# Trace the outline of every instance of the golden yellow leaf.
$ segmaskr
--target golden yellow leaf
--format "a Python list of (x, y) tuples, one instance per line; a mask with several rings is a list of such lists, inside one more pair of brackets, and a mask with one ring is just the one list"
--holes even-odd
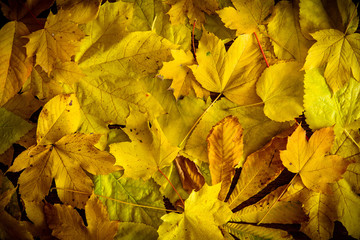
[(9, 111), (10, 111), (23, 118), (24, 119), (30, 119), (31, 115), (42, 106), (41, 102), (32, 95), (30, 91), (27, 91), (20, 94), (17, 94), (6, 103), (3, 107)]
[(177, 156), (174, 162), (175, 162), (177, 170), (179, 174), (179, 177), (182, 183), (183, 188), (190, 194), (193, 190), (198, 191), (199, 191), (204, 184), (205, 180), (203, 176), (200, 172), (198, 168), (195, 163), (188, 159), (180, 155), (178, 156)]
[(189, 19), (188, 23), (193, 24), (195, 21), (197, 26), (201, 26), (205, 20), (205, 13), (210, 14), (214, 13), (218, 8), (218, 2), (215, 0), (200, 1), (194, 0), (167, 0), (166, 3), (171, 5), (171, 9), (166, 13), (169, 14), (171, 23), (174, 24), (185, 24), (187, 18)]
[(279, 229), (271, 228), (249, 224), (239, 223), (227, 223), (224, 227), (227, 231), (236, 236), (240, 239), (271, 239), (288, 240), (292, 240), (294, 239), (292, 235), (290, 235), (287, 231)]
[(231, 29), (236, 29), (236, 35), (238, 36), (245, 33), (250, 34), (258, 31), (259, 25), (265, 24), (265, 19), (271, 14), (274, 4), (274, 0), (232, 0), (235, 8), (231, 7), (227, 7), (218, 11), (217, 12), (225, 24), (225, 26)]
[(243, 130), (237, 118), (232, 116), (228, 116), (216, 124), (211, 130), (207, 138), (209, 166), (213, 186), (221, 182), (221, 190), (219, 193), (219, 199), (224, 200), (229, 190), (235, 171), (235, 165), (242, 166), (243, 162)]
[(67, 84), (71, 86), (73, 84), (81, 80), (85, 75), (85, 73), (84, 75), (76, 62), (65, 62), (57, 61), (54, 66), (53, 70), (50, 75), (51, 79), (63, 84)]
[(172, 55), (174, 60), (164, 63), (162, 68), (159, 72), (158, 77), (168, 79), (173, 79), (171, 86), (172, 89), (174, 89), (174, 95), (177, 100), (181, 96), (186, 96), (192, 93), (196, 96), (201, 98), (209, 96), (209, 92), (200, 86), (196, 80), (189, 66), (194, 64), (195, 60), (191, 51), (187, 50), (186, 52), (183, 50), (171, 50)]
[(70, 95), (59, 95), (50, 100), (44, 107), (41, 112), (39, 116), (37, 132), (37, 140), (38, 144), (43, 145), (55, 143), (58, 140), (65, 135), (74, 133), (78, 129), (81, 124), (83, 120), (82, 114), (80, 110), (80, 106), (76, 97), (73, 93)]
[(140, 178), (147, 180), (160, 169), (170, 165), (177, 155), (179, 151), (178, 147), (171, 145), (162, 131), (156, 119), (148, 118), (146, 114), (131, 110), (130, 115), (127, 119), (126, 126), (123, 130), (128, 135), (132, 142), (122, 142), (110, 144), (110, 152), (116, 157), (116, 165), (122, 166), (125, 170), (124, 177), (128, 177), (136, 179)]
[[(78, 133), (65, 136), (58, 141), (50, 145), (39, 145), (31, 147), (18, 156), (8, 171), (17, 172), (25, 169), (21, 174), (19, 179), (20, 193), (23, 198), (29, 201), (41, 201), (48, 192), (53, 178), (55, 178), (56, 187), (63, 189), (68, 189), (91, 193), (93, 184), (91, 180), (84, 171), (85, 170), (93, 175), (98, 174), (107, 174), (116, 170), (119, 168), (114, 167), (115, 159), (108, 153), (97, 149), (93, 146), (99, 139), (101, 135), (95, 134), (85, 134)], [(84, 194), (80, 194), (62, 190), (58, 190), (58, 195), (62, 201), (81, 208), (84, 206), (88, 196)]]
[(198, 65), (194, 65), (190, 66), (194, 74), (197, 81), (206, 89), (212, 92), (222, 93), (230, 100), (240, 105), (257, 103), (261, 101), (256, 93), (255, 86), (257, 80), (262, 72), (266, 67), (258, 45), (253, 35), (245, 34), (238, 37), (229, 48), (227, 53), (223, 42), (211, 33), (204, 31), (201, 38), (197, 52), (197, 59)]
[(320, 193), (332, 193), (329, 184), (330, 183), (340, 180), (350, 162), (337, 155), (327, 155), (331, 149), (334, 139), (334, 132), (333, 127), (324, 128), (319, 130), (314, 133), (307, 143), (305, 130), (300, 126), (298, 126), (294, 133), (289, 138), (286, 149), (280, 152), (281, 159), (285, 167), (291, 172), (299, 174), (302, 182), (307, 188)]
[(79, 46), (81, 40), (85, 35), (78, 27), (76, 23), (72, 22), (70, 16), (70, 12), (59, 10), (55, 16), (50, 12), (45, 25), (44, 29), (39, 30), (30, 34), (31, 35), (26, 36), (29, 40), (26, 46), (28, 56), (36, 56), (36, 65), (40, 65), (43, 69), (43, 70), (49, 74), (53, 69), (57, 59), (63, 62), (70, 61), (72, 56), (74, 56)]
[(256, 194), (266, 187), (266, 185), (275, 179), (281, 173), (284, 168), (281, 162), (279, 150), (282, 150), (286, 148), (287, 138), (292, 132), (294, 128), (291, 128), (279, 134), (271, 139), (271, 141), (262, 148), (248, 156), (242, 168), (242, 171), (239, 180), (230, 196), (228, 201), (231, 209), (233, 209), (243, 202)]
[(60, 239), (104, 239), (108, 240), (113, 239), (118, 229), (119, 221), (110, 221), (108, 215), (106, 208), (93, 194), (87, 202), (85, 208), (87, 226), (86, 228), (81, 217), (73, 207), (59, 204), (52, 205), (47, 203), (44, 208), (48, 225), (52, 230), (52, 235)]
[(25, 50), (23, 47), (26, 42), (26, 40), (20, 37), (29, 34), (29, 30), (27, 28), (23, 23), (14, 21), (8, 23), (0, 29), (0, 106), (2, 106), (20, 90), (23, 85), (30, 74), (32, 66), (32, 60), (26, 56)]

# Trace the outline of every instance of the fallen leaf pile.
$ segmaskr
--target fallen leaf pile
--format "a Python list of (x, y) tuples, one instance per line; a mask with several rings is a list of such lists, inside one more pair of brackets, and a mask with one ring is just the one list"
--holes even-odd
[(90, 0), (16, 1), (0, 1), (3, 19), (0, 33), (0, 239), (303, 239), (355, 238), (360, 239), (360, 43), (358, 7), (352, 0), (302, 0), (298, 1), (250, 0), (122, 0), (112, 1)]

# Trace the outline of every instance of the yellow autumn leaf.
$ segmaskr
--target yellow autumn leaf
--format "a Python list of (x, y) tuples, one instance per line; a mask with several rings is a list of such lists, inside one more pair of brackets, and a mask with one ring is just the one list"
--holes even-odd
[(20, 37), (29, 34), (29, 30), (27, 28), (23, 23), (14, 21), (8, 23), (1, 28), (0, 33), (0, 106), (2, 106), (19, 91), (25, 82), (29, 75), (32, 67), (32, 63), (31, 59), (27, 58), (25, 51), (23, 47), (26, 42), (26, 40)]
[(281, 122), (289, 121), (301, 115), (303, 109), (303, 105), (304, 85), (303, 87), (304, 72), (300, 71), (301, 65), (297, 62), (285, 62), (272, 65), (263, 72), (256, 85), (256, 91), (264, 103), (264, 112), (266, 116), (273, 120)]
[(228, 116), (216, 124), (211, 130), (207, 138), (208, 148), (209, 167), (213, 186), (221, 182), (221, 189), (219, 195), (219, 200), (224, 200), (229, 190), (233, 177), (235, 174), (235, 166), (237, 165), (242, 166), (243, 160), (243, 130), (237, 118), (232, 116)]
[(71, 14), (71, 20), (75, 22), (81, 24), (88, 22), (96, 18), (99, 11), (102, 0), (75, 0), (77, 1), (71, 0), (57, 0), (56, 3), (57, 7), (61, 9), (69, 11)]
[(36, 56), (36, 65), (40, 65), (43, 69), (43, 70), (49, 74), (52, 70), (57, 60), (64, 62), (71, 61), (71, 57), (75, 55), (80, 43), (80, 40), (86, 35), (78, 28), (77, 24), (71, 21), (70, 15), (68, 11), (59, 10), (55, 16), (50, 12), (45, 25), (44, 29), (36, 31), (25, 37), (29, 39), (29, 41), (26, 45), (27, 56)]
[(145, 180), (149, 179), (152, 175), (162, 168), (170, 165), (177, 155), (180, 148), (171, 145), (162, 131), (156, 119), (149, 119), (145, 114), (132, 110), (129, 117), (127, 119), (126, 126), (123, 130), (128, 135), (132, 142), (123, 142), (110, 144), (110, 153), (114, 155), (116, 159), (116, 165), (119, 165), (123, 167), (125, 171), (124, 176), (136, 179), (141, 178)]
[(224, 229), (235, 236), (236, 236), (240, 239), (269, 239), (290, 240), (294, 240), (293, 236), (286, 231), (281, 229), (271, 228), (243, 223), (227, 223), (224, 227)]
[(286, 149), (280, 152), (280, 157), (285, 167), (291, 172), (296, 173), (301, 177), (294, 182), (301, 180), (307, 188), (320, 193), (332, 193), (329, 183), (330, 183), (340, 180), (350, 162), (337, 155), (327, 155), (331, 149), (334, 139), (334, 132), (333, 127), (324, 128), (319, 130), (314, 133), (307, 143), (305, 130), (300, 126), (298, 126), (294, 133), (289, 138)]
[(189, 23), (193, 25), (194, 21), (199, 28), (205, 21), (205, 13), (210, 15), (215, 12), (218, 8), (218, 2), (215, 0), (200, 1), (194, 0), (168, 0), (165, 2), (171, 6), (170, 10), (166, 13), (170, 16), (170, 20), (172, 24), (185, 24), (187, 17)]
[(275, 15), (269, 23), (268, 26), (268, 33), (274, 47), (274, 51), (276, 56), (281, 59), (294, 59), (300, 63), (304, 63), (307, 55), (308, 50), (314, 42), (305, 38), (302, 33), (300, 28), (299, 19), (299, 7), (296, 2), (280, 1), (275, 7)]
[(78, 101), (75, 95), (71, 94), (72, 95), (59, 95), (50, 100), (44, 107), (41, 112), (39, 116), (37, 132), (37, 143), (40, 145), (52, 144), (59, 140), (59, 139), (65, 135), (74, 133), (80, 126), (83, 120), (83, 118)]
[(71, 86), (75, 83), (81, 80), (85, 75), (84, 75), (76, 62), (65, 62), (57, 61), (54, 65), (53, 71), (52, 71), (50, 76), (52, 80), (56, 81), (63, 84), (67, 84)]
[(172, 55), (174, 60), (164, 63), (162, 68), (159, 72), (158, 77), (168, 79), (173, 79), (171, 86), (172, 89), (174, 89), (174, 95), (177, 100), (181, 96), (186, 96), (191, 94), (189, 93), (195, 93), (195, 96), (200, 97), (200, 98), (209, 96), (209, 92), (201, 87), (195, 78), (189, 66), (194, 64), (195, 60), (191, 51), (187, 50), (186, 52), (183, 50), (171, 50)]
[[(97, 149), (93, 145), (98, 142), (100, 135), (96, 134), (87, 134), (77, 133), (72, 135), (67, 135), (51, 145), (39, 145), (33, 146), (20, 154), (15, 160), (13, 164), (8, 171), (17, 172), (25, 169), (21, 174), (18, 182), (20, 186), (20, 193), (23, 198), (29, 201), (41, 201), (48, 192), (50, 188), (53, 178), (55, 179), (56, 187), (62, 189), (67, 189), (85, 192), (91, 194), (93, 183), (89, 176), (83, 171), (85, 170), (93, 175), (100, 174), (107, 174), (116, 170), (119, 168), (114, 167), (115, 159), (108, 153)], [(85, 205), (88, 195), (59, 190), (58, 193), (59, 198), (64, 202), (81, 208)]]
[(259, 25), (265, 24), (265, 19), (271, 14), (274, 4), (274, 0), (231, 0), (235, 8), (231, 7), (227, 7), (218, 11), (217, 12), (225, 24), (226, 27), (236, 30), (236, 35), (238, 36), (242, 34), (250, 34), (258, 31)]
[(160, 240), (181, 239), (187, 239), (191, 240), (202, 239), (225, 239), (219, 227), (227, 222), (231, 217), (232, 213), (227, 204), (217, 199), (221, 188), (220, 184), (212, 186), (205, 185), (197, 192), (193, 191), (185, 202), (185, 209), (183, 214), (174, 213), (166, 214), (160, 218), (164, 221), (163, 222), (158, 229), (159, 237)]
[(104, 239), (108, 240), (113, 239), (117, 232), (119, 223), (118, 221), (110, 221), (109, 218), (106, 207), (102, 204), (100, 200), (96, 198), (94, 194), (92, 195), (85, 205), (85, 211), (87, 226), (85, 227), (83, 220), (77, 211), (73, 207), (64, 205), (56, 204), (55, 205), (47, 204), (44, 206), (44, 210), (49, 227), (52, 231), (52, 235), (60, 239)]
[(281, 162), (280, 157), (279, 150), (285, 149), (287, 141), (287, 138), (294, 128), (290, 128), (272, 138), (270, 142), (265, 145), (264, 147), (253, 153), (248, 156), (245, 162), (242, 167), (242, 171), (240, 175), (239, 179), (233, 191), (230, 196), (228, 201), (231, 209), (235, 209), (238, 205), (245, 201), (259, 192), (263, 189), (281, 173), (284, 168)]
[(303, 68), (306, 70), (325, 66), (325, 70), (324, 75), (327, 83), (334, 92), (335, 92), (344, 86), (350, 80), (351, 76), (360, 82), (360, 33), (355, 33), (348, 35), (335, 29), (324, 29), (311, 34), (317, 42), (310, 48)]
[(261, 101), (256, 93), (255, 86), (257, 80), (262, 72), (266, 67), (257, 43), (253, 35), (245, 34), (238, 37), (226, 52), (223, 42), (211, 33), (204, 31), (201, 38), (197, 52), (197, 59), (198, 65), (194, 65), (190, 66), (194, 74), (197, 81), (206, 89), (212, 92), (222, 93), (230, 100), (240, 105), (257, 103)]

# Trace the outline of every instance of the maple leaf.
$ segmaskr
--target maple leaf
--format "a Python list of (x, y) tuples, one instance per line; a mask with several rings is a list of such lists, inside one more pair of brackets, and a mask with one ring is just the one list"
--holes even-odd
[(201, 38), (197, 52), (197, 61), (199, 65), (194, 65), (190, 66), (197, 81), (206, 89), (212, 92), (222, 93), (230, 100), (240, 105), (258, 103), (260, 100), (255, 91), (255, 84), (262, 71), (265, 69), (265, 65), (261, 63), (263, 58), (256, 42), (252, 35), (245, 34), (238, 37), (233, 43), (227, 53), (222, 41), (212, 34), (204, 31)]
[(175, 158), (179, 150), (177, 147), (171, 145), (162, 131), (157, 121), (147, 118), (146, 115), (135, 111), (131, 111), (130, 115), (127, 119), (127, 126), (123, 130), (128, 135), (132, 142), (125, 142), (115, 143), (110, 145), (110, 152), (116, 157), (116, 164), (122, 166), (125, 170), (124, 177), (141, 178), (145, 180), (149, 179), (152, 175), (162, 168), (169, 165)]
[(23, 23), (14, 21), (15, 22), (10, 22), (1, 28), (0, 33), (0, 79), (0, 106), (2, 106), (19, 91), (25, 82), (30, 73), (32, 67), (32, 63), (31, 59), (26, 57), (25, 50), (23, 47), (27, 40), (20, 38), (23, 36), (29, 34), (29, 30), (27, 28)]
[(317, 40), (317, 41), (309, 50), (304, 67), (305, 70), (319, 67), (326, 66), (324, 74), (327, 83), (335, 93), (340, 89), (349, 81), (350, 77), (354, 77), (358, 81), (360, 81), (360, 34), (356, 33), (347, 35), (335, 29), (328, 29), (324, 30), (321, 30), (312, 34), (313, 38)]
[(238, 181), (233, 191), (230, 196), (228, 201), (231, 209), (235, 208), (240, 204), (265, 188), (267, 184), (274, 180), (281, 173), (284, 168), (282, 165), (280, 158), (279, 150), (282, 150), (286, 148), (287, 138), (293, 130), (293, 127), (283, 132), (272, 138), (271, 141), (262, 148), (248, 156), (244, 164)]
[(107, 211), (104, 205), (92, 193), (92, 195), (85, 205), (85, 210), (87, 226), (86, 228), (82, 219), (75, 209), (71, 206), (57, 204), (53, 205), (49, 204), (45, 205), (44, 209), (49, 227), (52, 229), (52, 235), (60, 239), (113, 239), (118, 229), (119, 222), (109, 220)]
[(332, 193), (329, 184), (330, 183), (340, 180), (350, 162), (337, 155), (326, 155), (331, 149), (334, 139), (334, 132), (332, 127), (324, 128), (319, 130), (314, 133), (308, 143), (306, 140), (306, 131), (300, 126), (298, 126), (294, 133), (289, 138), (286, 149), (280, 152), (280, 157), (284, 165), (289, 171), (299, 174), (296, 181), (300, 181), (299, 176), (300, 176), (302, 182), (307, 188), (320, 193)]
[(303, 88), (303, 83), (304, 73), (300, 71), (301, 66), (296, 62), (288, 62), (284, 63), (279, 63), (264, 70), (256, 85), (256, 91), (263, 101), (265, 105), (264, 108), (264, 112), (266, 116), (273, 120), (282, 122), (285, 121), (289, 121), (300, 115), (303, 110), (303, 97), (304, 93)]
[(305, 38), (302, 34), (299, 23), (299, 9), (298, 5), (294, 2), (280, 1), (275, 7), (275, 15), (269, 23), (268, 26), (268, 32), (272, 43), (274, 47), (274, 51), (276, 56), (281, 59), (296, 59), (299, 63), (304, 63), (307, 55), (308, 50), (311, 46), (314, 43)]
[(196, 96), (201, 98), (209, 96), (209, 92), (201, 87), (196, 80), (189, 66), (194, 64), (195, 60), (192, 54), (189, 50), (185, 52), (184, 50), (172, 50), (171, 52), (174, 59), (173, 61), (167, 62), (164, 63), (162, 68), (159, 72), (158, 77), (168, 79), (173, 79), (171, 86), (174, 90), (174, 95), (177, 100), (181, 96), (186, 96), (193, 92), (194, 92)]
[(160, 226), (158, 230), (159, 235), (159, 239), (200, 239), (204, 238), (213, 239), (224, 239), (223, 235), (218, 227), (226, 223), (231, 217), (232, 213), (227, 204), (217, 199), (221, 188), (220, 184), (212, 186), (205, 185), (197, 192), (192, 192), (189, 197), (185, 202), (185, 209), (183, 214), (172, 213), (164, 215), (161, 219), (164, 221)]
[(356, 129), (360, 126), (358, 120), (360, 117), (360, 107), (356, 104), (351, 104), (360, 100), (360, 84), (354, 79), (352, 77), (345, 87), (333, 94), (326, 83), (325, 79), (323, 75), (324, 69), (315, 69), (306, 71), (304, 83), (305, 87), (304, 104), (306, 120), (312, 130), (335, 125), (334, 129), (336, 136), (340, 136), (343, 132), (346, 133), (352, 129)]
[(236, 117), (228, 116), (216, 124), (211, 130), (207, 138), (208, 148), (208, 155), (210, 172), (213, 186), (221, 182), (221, 190), (219, 194), (219, 199), (224, 200), (230, 187), (235, 171), (235, 166), (237, 165), (242, 166), (243, 161), (243, 130)]
[[(165, 210), (164, 206), (163, 197), (159, 190), (159, 186), (152, 178), (145, 182), (140, 179), (137, 180), (125, 177), (119, 172), (115, 172), (107, 175), (101, 175), (95, 176), (94, 183), (94, 192), (100, 195), (108, 198), (104, 198), (100, 197), (100, 199), (107, 208), (110, 220), (117, 220), (124, 222), (142, 223), (148, 227), (151, 227), (157, 229), (162, 222), (160, 218), (165, 213), (162, 211), (141, 207), (135, 205), (139, 205), (161, 208)], [(124, 201), (130, 204), (124, 204), (114, 200)]]
[(267, 1), (255, 0), (248, 1), (240, 0), (231, 0), (235, 8), (231, 7), (227, 7), (222, 9), (217, 12), (221, 19), (225, 24), (225, 26), (231, 29), (236, 29), (236, 35), (238, 36), (242, 34), (250, 34), (258, 31), (259, 25), (265, 24), (265, 19), (271, 14), (274, 4), (274, 0), (265, 0)]
[(69, 13), (60, 9), (56, 15), (50, 13), (45, 24), (44, 29), (39, 30), (26, 36), (30, 41), (26, 44), (27, 55), (32, 56), (36, 55), (36, 65), (40, 65), (45, 72), (50, 73), (53, 69), (56, 60), (59, 60), (63, 62), (71, 61), (71, 57), (74, 56), (78, 48), (80, 41), (85, 35), (74, 22), (69, 21)]
[(8, 111), (4, 108), (0, 107), (0, 133), (1, 137), (0, 142), (0, 154), (4, 153), (11, 145), (17, 141), (29, 131), (33, 128), (33, 125), (29, 123), (20, 117)]
[(210, 14), (214, 13), (218, 8), (218, 4), (216, 0), (209, 0), (205, 2), (201, 2), (194, 0), (179, 0), (181, 1), (173, 0), (167, 0), (166, 3), (171, 5), (171, 9), (166, 13), (170, 16), (170, 20), (172, 24), (184, 24), (187, 16), (191, 24), (195, 22), (197, 26), (201, 26), (205, 20), (205, 13)]

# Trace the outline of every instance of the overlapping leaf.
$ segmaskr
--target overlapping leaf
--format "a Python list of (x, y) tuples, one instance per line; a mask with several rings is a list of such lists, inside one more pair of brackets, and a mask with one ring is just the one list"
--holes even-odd
[[(341, 179), (343, 173), (345, 172), (349, 162), (337, 155), (327, 155), (331, 149), (334, 139), (334, 133), (333, 128), (330, 127), (321, 129), (315, 132), (307, 143), (305, 130), (300, 126), (298, 126), (294, 133), (290, 136), (285, 150), (281, 151), (280, 156), (283, 163), (286, 168), (293, 173), (298, 173), (301, 180), (306, 187), (311, 190), (322, 193), (332, 193), (329, 184)], [(296, 181), (300, 181), (299, 177)]]
[(190, 66), (194, 74), (197, 81), (206, 89), (210, 91), (224, 94), (230, 100), (240, 105), (258, 103), (260, 100), (255, 91), (255, 85), (258, 78), (265, 68), (262, 55), (258, 48), (257, 42), (252, 35), (245, 34), (238, 37), (231, 46), (227, 52), (223, 43), (213, 34), (204, 31), (201, 38), (197, 52), (197, 59), (198, 65)]

